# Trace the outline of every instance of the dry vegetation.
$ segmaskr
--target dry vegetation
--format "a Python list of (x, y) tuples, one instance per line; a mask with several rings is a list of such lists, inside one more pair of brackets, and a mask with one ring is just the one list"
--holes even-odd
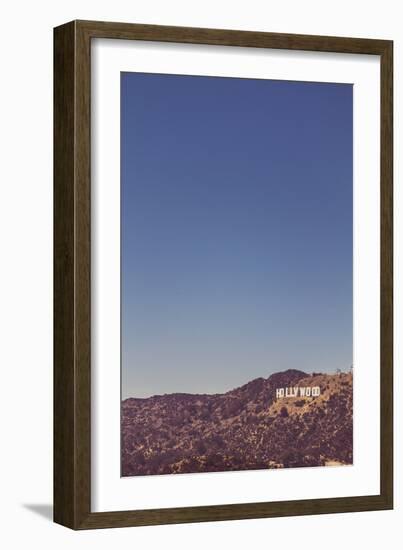
[[(274, 374), (267, 379), (259, 378), (224, 394), (209, 395), (173, 394), (152, 397), (145, 399), (130, 398), (122, 402), (122, 476), (157, 474), (199, 472), (351, 464), (353, 436), (352, 415), (352, 373), (343, 373), (334, 375), (318, 374), (309, 375), (296, 369)], [(317, 397), (276, 399), (276, 387), (303, 386), (320, 386), (321, 394)]]

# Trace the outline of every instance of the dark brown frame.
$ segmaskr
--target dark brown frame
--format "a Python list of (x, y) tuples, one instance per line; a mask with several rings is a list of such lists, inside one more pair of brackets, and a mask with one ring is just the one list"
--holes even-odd
[[(74, 529), (100, 528), (284, 516), (391, 509), (393, 505), (393, 238), (392, 231), (393, 175), (393, 42), (387, 40), (299, 35), (85, 21), (73, 21), (54, 29), (54, 345), (54, 521)], [(91, 418), (90, 413), (90, 335), (91, 327), (90, 304), (90, 230), (91, 208), (90, 185), (90, 47), (92, 38), (105, 38), (316, 51), (378, 55), (381, 59), (381, 356), (381, 486), (379, 495), (288, 501), (92, 513), (90, 503), (90, 484), (91, 474), (90, 447)]]

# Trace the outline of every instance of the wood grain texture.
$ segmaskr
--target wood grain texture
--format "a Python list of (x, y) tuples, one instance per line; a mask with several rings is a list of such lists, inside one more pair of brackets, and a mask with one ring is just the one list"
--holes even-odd
[(380, 217), (381, 221), (381, 249), (380, 253), (381, 269), (381, 336), (380, 366), (381, 370), (381, 493), (393, 507), (393, 45), (391, 41), (385, 48), (381, 58), (381, 179), (380, 183), (381, 209)]
[(369, 39), (289, 34), (201, 28), (149, 25), (92, 21), (77, 21), (76, 23), (84, 33), (94, 38), (110, 38), (134, 40), (148, 40), (153, 41), (234, 46), (262, 48), (268, 48), (347, 53), (377, 54), (381, 55), (389, 41)]
[(55, 137), (54, 160), (54, 392), (54, 518), (56, 522), (75, 528), (79, 526), (90, 510), (90, 309), (90, 111), (90, 85), (89, 44), (78, 31), (74, 22), (55, 29), (54, 42), (55, 51), (54, 58), (54, 131)]
[[(74, 21), (56, 28), (54, 32), (54, 339), (54, 521), (74, 529), (83, 529), (256, 518), (391, 509), (393, 503), (393, 215), (393, 42), (381, 40), (300, 35), (84, 21)], [(381, 357), (381, 486), (379, 495), (293, 501), (95, 513), (91, 513), (91, 379), (91, 288), (90, 284), (91, 254), (90, 96), (91, 38), (105, 38), (300, 50), (381, 55)]]
[(54, 37), (54, 518), (56, 522), (71, 526), (74, 525), (75, 495), (75, 459), (74, 455), (75, 439), (74, 428), (75, 424), (74, 395), (76, 390), (74, 376), (74, 193), (73, 185), (74, 177), (74, 25), (70, 24), (57, 32)]

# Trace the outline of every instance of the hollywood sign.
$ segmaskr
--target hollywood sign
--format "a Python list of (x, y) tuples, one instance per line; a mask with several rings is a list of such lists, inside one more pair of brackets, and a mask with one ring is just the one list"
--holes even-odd
[(276, 398), (282, 398), (287, 397), (285, 398), (294, 397), (316, 397), (320, 395), (321, 391), (319, 386), (309, 387), (301, 387), (295, 386), (297, 387), (276, 388)]

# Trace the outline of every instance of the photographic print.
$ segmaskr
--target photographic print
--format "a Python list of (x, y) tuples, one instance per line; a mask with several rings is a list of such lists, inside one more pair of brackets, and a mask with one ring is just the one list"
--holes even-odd
[(121, 73), (121, 476), (134, 476), (286, 468), (344, 466), (353, 464), (353, 86), (349, 84), (143, 73)]
[(383, 510), (393, 509), (393, 40), (77, 20), (54, 28), (54, 522), (76, 530)]

